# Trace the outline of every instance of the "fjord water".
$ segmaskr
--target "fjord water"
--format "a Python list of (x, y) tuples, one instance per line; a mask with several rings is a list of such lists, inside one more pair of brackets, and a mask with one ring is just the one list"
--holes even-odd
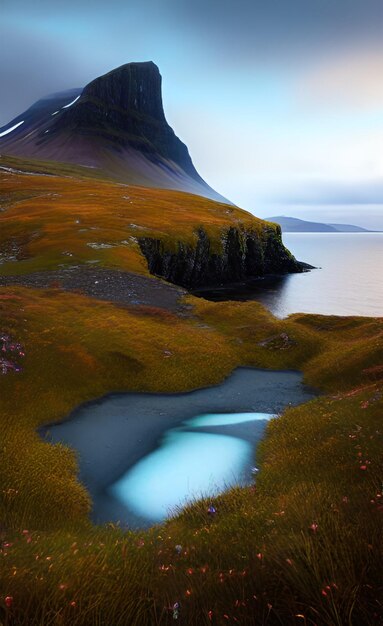
[(200, 294), (208, 299), (217, 300), (231, 299), (238, 300), (256, 300), (262, 303), (276, 316), (282, 318), (298, 312), (334, 315), (383, 316), (383, 282), (381, 275), (383, 268), (383, 233), (285, 233), (282, 240), (295, 257), (318, 268), (310, 272), (260, 280), (251, 285), (240, 288), (210, 290)]
[(285, 243), (295, 256), (321, 269), (300, 275), (301, 280), (295, 280), (298, 276), (292, 277), (293, 281), (287, 281), (286, 287), (282, 292), (277, 314), (284, 316), (296, 311), (337, 315), (383, 316), (383, 282), (380, 277), (383, 267), (383, 233), (312, 233), (304, 235), (296, 233), (284, 235)]

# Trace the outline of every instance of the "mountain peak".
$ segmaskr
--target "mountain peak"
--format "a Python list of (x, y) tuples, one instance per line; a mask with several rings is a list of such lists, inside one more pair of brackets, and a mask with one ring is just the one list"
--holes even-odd
[(93, 80), (82, 89), (76, 89), (44, 98), (0, 130), (0, 152), (7, 155), (76, 164), (97, 169), (101, 175), (129, 184), (180, 190), (225, 202), (229, 202), (208, 186), (195, 169), (186, 146), (176, 135), (166, 120), (163, 108), (160, 70), (152, 61), (127, 63)]
[(149, 62), (134, 62), (123, 65), (95, 79), (84, 88), (79, 105), (87, 99), (96, 101), (102, 105), (123, 110), (125, 112), (138, 112), (161, 121), (165, 120), (162, 101), (161, 83), (162, 79), (158, 67), (150, 60)]

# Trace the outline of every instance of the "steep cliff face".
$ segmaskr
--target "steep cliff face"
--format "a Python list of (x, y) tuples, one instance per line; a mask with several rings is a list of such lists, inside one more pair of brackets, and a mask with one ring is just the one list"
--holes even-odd
[(166, 122), (163, 108), (161, 92), (161, 76), (157, 66), (152, 62), (144, 62), (140, 63), (130, 63), (113, 70), (106, 74), (95, 79), (84, 88), (81, 99), (83, 102), (86, 98), (95, 99), (98, 103), (99, 109), (115, 109), (115, 113), (120, 113), (118, 120), (123, 128), (125, 121), (123, 115), (130, 111), (149, 116), (162, 123)]
[(103, 138), (118, 148), (130, 147), (139, 151), (156, 164), (162, 158), (171, 160), (190, 176), (200, 183), (205, 183), (195, 169), (185, 144), (180, 141), (166, 121), (162, 103), (161, 76), (157, 66), (151, 62), (126, 64), (96, 79), (87, 85), (75, 105), (67, 109), (55, 122), (55, 126), (58, 131), (64, 128), (79, 131), (82, 135)]
[(211, 241), (204, 229), (198, 229), (196, 241), (194, 246), (178, 240), (176, 248), (171, 247), (159, 239), (147, 238), (139, 238), (139, 244), (142, 252), (147, 260), (149, 269), (152, 274), (160, 276), (173, 283), (189, 288), (211, 286), (242, 281), (263, 276), (267, 274), (281, 274), (304, 271), (308, 266), (296, 260), (292, 254), (284, 247), (281, 238), (281, 229), (277, 226), (265, 226), (261, 233), (248, 229), (230, 227), (222, 233), (219, 245)]

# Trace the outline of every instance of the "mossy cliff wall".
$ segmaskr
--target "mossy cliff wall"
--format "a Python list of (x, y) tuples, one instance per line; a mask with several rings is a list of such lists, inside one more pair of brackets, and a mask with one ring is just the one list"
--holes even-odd
[(179, 241), (173, 246), (162, 240), (147, 237), (139, 239), (140, 248), (147, 260), (150, 272), (171, 282), (189, 288), (233, 283), (267, 275), (300, 272), (304, 271), (304, 264), (298, 262), (282, 243), (280, 227), (276, 225), (264, 227), (261, 232), (245, 229), (230, 227), (221, 233), (220, 241), (212, 240), (202, 227), (196, 232), (196, 245)]

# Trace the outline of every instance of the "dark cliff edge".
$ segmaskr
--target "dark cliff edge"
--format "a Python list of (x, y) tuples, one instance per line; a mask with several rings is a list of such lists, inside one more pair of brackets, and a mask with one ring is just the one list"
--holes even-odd
[(150, 273), (163, 278), (172, 283), (188, 288), (206, 287), (239, 282), (274, 274), (300, 273), (312, 269), (309, 265), (300, 262), (283, 246), (280, 226), (267, 226), (260, 232), (233, 226), (223, 231), (219, 242), (212, 241), (202, 226), (196, 233), (196, 245), (179, 241), (173, 246), (162, 240), (146, 237), (138, 240), (142, 252), (147, 260)]

